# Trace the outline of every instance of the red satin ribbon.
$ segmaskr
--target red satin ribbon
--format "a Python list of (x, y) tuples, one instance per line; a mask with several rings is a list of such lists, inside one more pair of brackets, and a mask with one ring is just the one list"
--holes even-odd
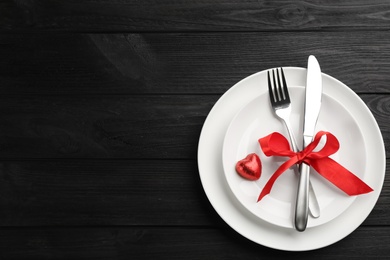
[[(350, 196), (364, 194), (374, 190), (352, 173), (332, 159), (328, 157), (339, 149), (339, 142), (335, 136), (328, 132), (320, 131), (316, 135), (313, 141), (301, 152), (293, 152), (290, 148), (289, 143), (285, 137), (279, 133), (275, 132), (258, 140), (263, 151), (266, 156), (283, 156), (290, 157), (290, 159), (282, 164), (275, 172), (268, 181), (259, 195), (258, 200), (259, 201), (270, 192), (274, 183), (279, 176), (293, 165), (302, 163), (303, 162), (311, 166), (321, 175), (340, 189)], [(324, 146), (320, 151), (314, 152), (313, 151), (317, 146), (322, 136), (326, 135), (326, 142)]]

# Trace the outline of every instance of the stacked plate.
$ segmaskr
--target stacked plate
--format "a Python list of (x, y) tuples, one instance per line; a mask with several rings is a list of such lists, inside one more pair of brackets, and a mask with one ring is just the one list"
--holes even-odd
[[(199, 141), (198, 154), (198, 166), (203, 187), (213, 207), (226, 223), (242, 235), (259, 244), (276, 249), (292, 251), (302, 251), (315, 249), (327, 246), (340, 240), (355, 230), (367, 217), (375, 205), (383, 185), (385, 170), (385, 151), (382, 136), (376, 121), (364, 102), (350, 89), (343, 83), (323, 73), (323, 96), (321, 110), (316, 129), (328, 131), (337, 137), (340, 143), (340, 150), (331, 157), (360, 178), (375, 190), (368, 194), (350, 197), (313, 171), (310, 177), (321, 208), (321, 216), (317, 219), (309, 218), (307, 229), (303, 232), (297, 232), (293, 226), (293, 217), (296, 195), (297, 177), (292, 170), (286, 171), (275, 183), (270, 194), (258, 203), (257, 198), (262, 188), (269, 178), (287, 158), (266, 157), (262, 152), (258, 143), (258, 139), (274, 132), (279, 132), (287, 136), (286, 130), (282, 122), (274, 115), (268, 99), (267, 76), (266, 71), (261, 71), (246, 78), (236, 84), (219, 99), (210, 112), (204, 124)], [(284, 67), (292, 105), (291, 122), (295, 130), (298, 144), (302, 143), (303, 110), (306, 78), (306, 68)], [(262, 161), (262, 175), (258, 181), (245, 180), (236, 173), (234, 164), (251, 153), (256, 153)]]

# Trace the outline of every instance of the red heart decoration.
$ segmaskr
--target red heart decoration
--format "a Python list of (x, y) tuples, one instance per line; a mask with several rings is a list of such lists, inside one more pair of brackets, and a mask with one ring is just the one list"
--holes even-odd
[(259, 179), (261, 175), (262, 165), (260, 159), (257, 154), (253, 153), (251, 153), (244, 158), (236, 163), (236, 170), (239, 175), (246, 179), (251, 180), (255, 180)]

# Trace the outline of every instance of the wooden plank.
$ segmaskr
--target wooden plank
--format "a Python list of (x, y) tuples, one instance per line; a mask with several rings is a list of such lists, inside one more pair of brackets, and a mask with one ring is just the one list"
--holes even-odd
[(0, 144), (2, 148), (0, 154), (1, 158), (148, 158), (195, 158), (200, 131), (206, 116), (218, 97), (214, 96), (180, 96), (174, 95), (160, 96), (96, 96), (25, 96), (6, 98), (0, 102), (1, 126)]
[[(202, 126), (210, 110), (220, 96), (216, 95), (142, 95), (128, 96), (124, 95), (62, 96), (33, 96), (23, 95), (21, 96), (1, 96), (0, 101), (0, 118), (1, 122), (0, 143), (0, 155), (2, 159), (23, 158), (101, 158), (152, 159), (196, 159), (198, 142)], [(390, 95), (361, 95), (376, 117), (384, 138), (388, 156), (390, 149), (390, 130), (388, 126), (388, 111), (387, 106)]]
[(387, 15), (390, 10), (390, 2), (383, 0), (352, 0), (340, 2), (328, 1), (267, 1), (263, 0), (255, 1), (224, 0), (164, 1), (112, 1), (108, 0), (90, 1), (53, 1), (31, 0), (6, 2), (0, 5), (0, 28), (3, 32), (32, 30), (37, 31), (93, 31), (97, 32), (140, 31), (239, 31), (300, 30), (321, 30), (384, 29), (388, 30), (388, 19)]
[[(1, 229), (0, 236), (0, 256), (5, 259), (134, 259), (234, 259), (238, 257), (248, 259), (286, 259), (292, 257), (296, 257), (298, 253), (274, 250), (254, 243), (248, 240), (226, 227), (222, 229), (205, 229), (158, 227), (128, 227), (124, 228), (108, 227), (101, 227), (97, 228), (58, 228), (44, 229), (40, 228), (24, 229), (13, 228)], [(361, 227), (342, 240), (330, 246), (317, 250), (305, 252), (299, 252), (299, 258), (304, 260), (316, 258), (325, 259), (338, 259), (343, 260), (347, 258), (360, 259), (388, 259), (390, 238), (389, 236), (390, 228), (386, 226), (378, 228)]]
[(349, 32), (276, 32), (248, 33), (159, 33), (125, 34), (6, 34), (0, 35), (0, 94), (63, 94), (72, 95), (98, 93), (109, 94), (221, 94), (242, 79), (254, 73), (274, 67), (284, 66), (307, 67), (307, 56), (312, 54), (316, 55), (324, 72), (342, 81), (357, 93), (390, 93), (388, 85), (390, 81), (390, 56), (389, 31)]
[(2, 162), (0, 170), (0, 205), (2, 209), (0, 213), (0, 226), (82, 226), (111, 225), (115, 226), (128, 225), (192, 225), (196, 226), (207, 225), (220, 222), (215, 214), (207, 213), (211, 208), (201, 186), (196, 161), (146, 160), (54, 160), (44, 161), (20, 161)]
[[(196, 161), (191, 160), (53, 160), (23, 161), (14, 160), (0, 163), (0, 227), (63, 226), (151, 226), (187, 226), (200, 227), (221, 226), (225, 225), (207, 199), (200, 181)], [(390, 180), (386, 179), (380, 198), (364, 224), (366, 226), (390, 225)]]

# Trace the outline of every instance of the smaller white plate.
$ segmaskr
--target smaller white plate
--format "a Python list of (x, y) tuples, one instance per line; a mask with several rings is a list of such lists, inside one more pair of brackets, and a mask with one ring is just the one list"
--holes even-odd
[[(250, 212), (256, 216), (272, 224), (283, 227), (293, 228), (294, 213), (296, 198), (296, 190), (298, 178), (293, 169), (289, 169), (278, 178), (269, 194), (257, 203), (257, 199), (266, 182), (282, 163), (290, 158), (284, 157), (266, 157), (261, 150), (258, 139), (274, 132), (279, 132), (289, 138), (283, 122), (275, 115), (269, 101), (268, 93), (263, 93), (244, 106), (233, 119), (228, 129), (224, 140), (223, 151), (223, 165), (226, 179), (232, 191), (241, 204)], [(329, 131), (337, 137), (340, 143), (340, 150), (330, 157), (363, 179), (365, 171), (365, 147), (360, 129), (353, 117), (344, 106), (331, 96), (323, 93), (321, 109), (317, 125), (316, 132), (320, 130)], [(309, 218), (307, 228), (317, 226), (330, 221), (345, 211), (351, 204), (357, 196), (349, 196), (322, 177), (312, 169), (310, 177), (321, 209), (321, 214), (319, 218)], [(291, 123), (299, 146), (302, 142), (302, 132), (305, 88), (301, 86), (291, 86), (289, 90), (292, 107)], [(263, 166), (261, 178), (256, 181), (245, 180), (235, 170), (235, 163), (251, 153), (256, 153), (260, 158)]]

